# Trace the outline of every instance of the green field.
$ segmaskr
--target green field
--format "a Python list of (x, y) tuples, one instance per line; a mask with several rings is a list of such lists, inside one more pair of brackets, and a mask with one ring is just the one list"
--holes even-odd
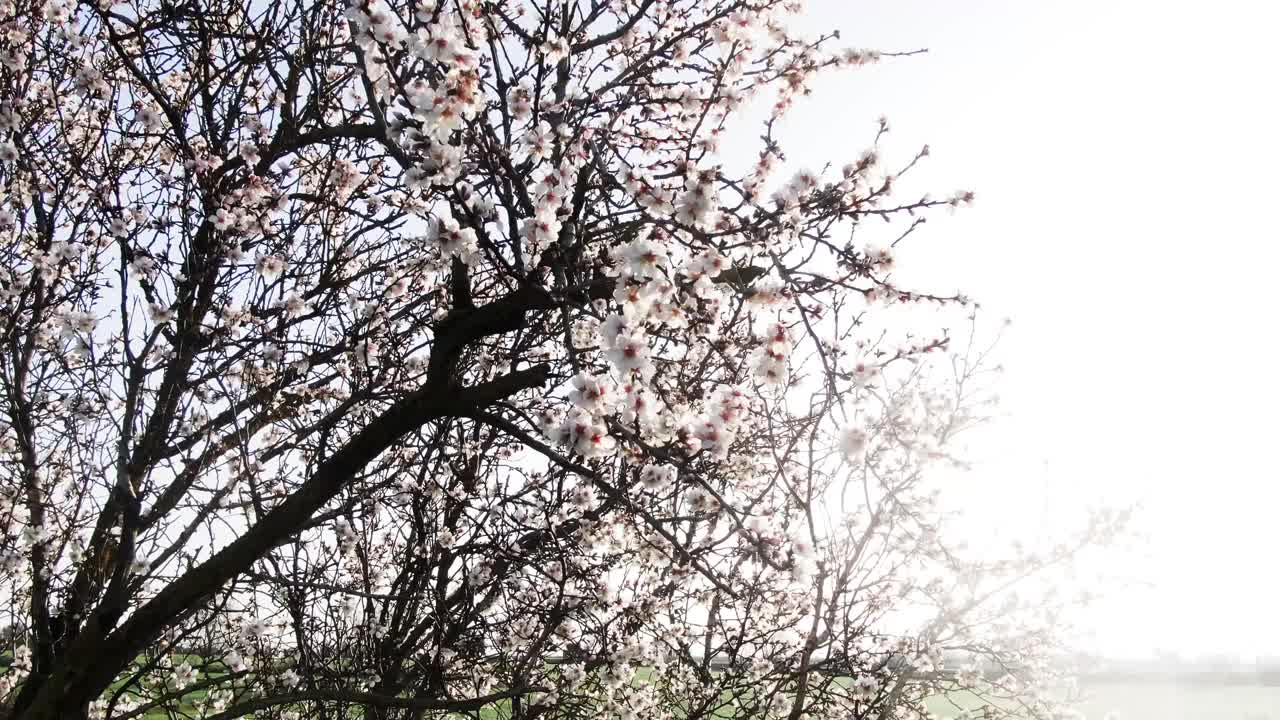
[[(1182, 683), (1170, 680), (1086, 681), (1080, 685), (1086, 700), (1079, 709), (1086, 720), (1209, 720), (1280, 720), (1280, 686), (1237, 684)], [(930, 704), (930, 709), (943, 718), (955, 717), (956, 709), (944, 699), (939, 698)], [(969, 709), (978, 708), (957, 698), (956, 704)]]
[(1246, 685), (1187, 684), (1171, 682), (1105, 682), (1087, 683), (1081, 686), (1089, 699), (1082, 709), (1090, 720), (1103, 718), (1110, 711), (1124, 720), (1280, 720), (1280, 686)]
[[(1082, 691), (1087, 699), (1080, 708), (1085, 720), (1280, 720), (1280, 686), (1246, 685), (1182, 684), (1170, 681), (1101, 681), (1083, 683)], [(941, 718), (955, 717), (955, 705), (977, 710), (978, 704), (957, 699), (954, 704), (941, 697), (930, 703), (930, 709)]]
[[(1084, 680), (1079, 687), (1085, 699), (1079, 708), (1085, 720), (1280, 720), (1280, 685), (1200, 682), (1180, 682), (1171, 679), (1129, 680), (1095, 680)], [(982, 704), (969, 695), (958, 695), (947, 698), (938, 697), (929, 702), (929, 709), (940, 718), (953, 718), (962, 710), (980, 710)], [(170, 715), (161, 711), (145, 714), (145, 720), (166, 720)], [(196, 691), (188, 700), (202, 696), (204, 691)], [(0, 670), (5, 664), (6, 657), (0, 656)], [(184, 703), (183, 711), (191, 711), (190, 705)], [(491, 711), (481, 716), (497, 715)]]

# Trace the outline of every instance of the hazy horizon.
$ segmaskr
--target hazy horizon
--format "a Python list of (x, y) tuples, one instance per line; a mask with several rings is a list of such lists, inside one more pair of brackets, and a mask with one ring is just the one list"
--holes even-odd
[[(939, 195), (962, 187), (978, 192), (976, 207), (930, 222), (900, 254), (900, 278), (959, 289), (981, 301), (991, 319), (1007, 316), (1013, 321), (998, 354), (1008, 370), (999, 387), (1006, 418), (974, 441), (973, 503), (989, 512), (1017, 512), (1028, 533), (1071, 519), (1084, 503), (1140, 504), (1134, 525), (1146, 541), (1094, 568), (1133, 580), (1080, 619), (1091, 635), (1082, 645), (1110, 657), (1153, 657), (1160, 652), (1280, 655), (1280, 624), (1269, 620), (1280, 579), (1265, 570), (1272, 509), (1280, 498), (1268, 452), (1267, 406), (1280, 401), (1280, 381), (1268, 366), (1277, 342), (1264, 325), (1276, 303), (1268, 297), (1268, 274), (1279, 258), (1277, 225), (1267, 206), (1280, 154), (1278, 102), (1261, 88), (1280, 64), (1266, 32), (1280, 21), (1280, 10), (1255, 3), (1051, 3), (811, 0), (801, 21), (813, 32), (840, 28), (842, 45), (892, 51), (927, 48), (930, 52), (828, 77), (777, 128), (791, 165), (815, 167), (853, 157), (870, 143), (878, 116), (887, 115), (892, 129), (883, 146), (901, 161), (927, 142), (932, 154), (904, 185), (903, 197), (928, 189)], [(1221, 369), (1208, 365), (1216, 355), (1227, 360)]]

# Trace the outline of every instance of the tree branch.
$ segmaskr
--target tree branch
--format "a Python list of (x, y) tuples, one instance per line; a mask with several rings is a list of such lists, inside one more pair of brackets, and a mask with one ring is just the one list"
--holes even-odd
[(262, 709), (288, 704), (313, 701), (345, 702), (423, 711), (438, 710), (457, 712), (475, 711), (493, 703), (518, 697), (534, 692), (543, 692), (543, 687), (524, 687), (500, 692), (465, 700), (452, 700), (399, 697), (353, 691), (318, 689), (257, 698), (241, 703), (210, 717), (209, 720), (233, 720)]

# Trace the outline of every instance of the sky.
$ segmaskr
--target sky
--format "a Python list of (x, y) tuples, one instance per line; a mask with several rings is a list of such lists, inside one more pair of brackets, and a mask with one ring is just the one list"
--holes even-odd
[(897, 255), (902, 275), (923, 288), (964, 291), (982, 303), (988, 315), (1013, 320), (997, 353), (1004, 366), (1001, 419), (973, 442), (976, 469), (966, 491), (985, 506), (1052, 524), (1087, 503), (1138, 504), (1134, 549), (1115, 553), (1109, 570), (1129, 579), (1080, 616), (1091, 650), (1118, 657), (1146, 657), (1156, 652), (1280, 656), (1280, 622), (1273, 611), (1280, 591), (1274, 552), (1280, 545), (1280, 486), (1274, 451), (1280, 393), (1274, 272), (1280, 272), (1280, 227), (1273, 204), (1280, 193), (1280, 96), (1275, 89), (1280, 70), (1280, 4), (1262, 1), (1036, 0), (810, 0), (802, 25), (815, 32), (839, 27), (842, 45), (893, 51), (927, 48), (929, 53), (838, 73), (819, 83), (779, 129), (790, 162), (815, 168), (855, 158), (870, 141), (879, 115), (892, 124), (884, 149), (905, 161), (922, 143), (931, 145), (927, 163), (904, 188), (943, 196), (961, 187), (979, 193), (975, 208), (935, 219)]

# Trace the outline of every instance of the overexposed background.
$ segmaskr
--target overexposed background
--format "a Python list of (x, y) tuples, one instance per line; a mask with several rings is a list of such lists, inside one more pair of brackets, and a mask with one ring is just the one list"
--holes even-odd
[[(1116, 553), (1113, 571), (1141, 582), (1116, 591), (1082, 617), (1088, 649), (1115, 657), (1148, 657), (1159, 651), (1195, 655), (1280, 656), (1280, 623), (1273, 610), (1280, 595), (1280, 497), (1275, 413), (1280, 404), (1275, 273), (1280, 272), (1280, 229), (1274, 205), (1280, 193), (1280, 52), (1273, 36), (1280, 23), (1280, 4), (1255, 0), (1222, 1), (810, 0), (802, 24), (811, 32), (840, 28), (842, 45), (894, 51), (928, 48), (928, 53), (827, 76), (778, 128), (790, 165), (812, 167), (854, 159), (871, 142), (878, 116), (888, 116), (892, 129), (884, 144), (896, 168), (927, 142), (932, 155), (904, 186), (903, 200), (927, 189), (939, 197), (961, 188), (978, 191), (978, 205), (949, 217), (940, 212), (901, 249), (898, 276), (923, 289), (966, 292), (981, 301), (990, 315), (1014, 320), (998, 353), (1008, 370), (1000, 386), (1005, 418), (974, 441), (977, 470), (968, 481), (976, 512), (1003, 513), (1012, 525), (1044, 529), (1087, 502), (1140, 503), (1135, 527), (1146, 538), (1140, 552)], [(758, 151), (758, 127), (749, 127), (725, 147), (725, 156)]]

